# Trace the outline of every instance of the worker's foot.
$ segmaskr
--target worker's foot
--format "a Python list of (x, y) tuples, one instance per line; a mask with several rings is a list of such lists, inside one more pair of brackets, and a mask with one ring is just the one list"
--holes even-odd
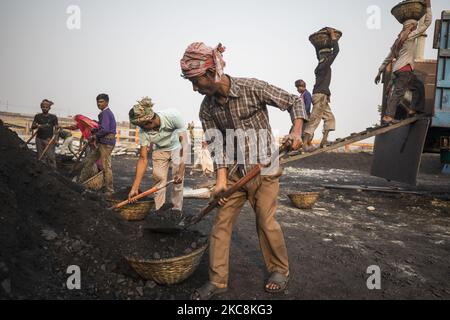
[(393, 124), (395, 121), (395, 119), (389, 116), (384, 116), (382, 119), (381, 123), (383, 126), (387, 126)]
[(287, 276), (277, 272), (274, 272), (270, 277), (266, 284), (265, 288), (266, 292), (271, 293), (280, 293), (285, 291), (289, 282), (289, 275)]
[(311, 134), (305, 133), (303, 137), (304, 146), (305, 145), (310, 145), (312, 141), (313, 137)]
[(322, 149), (330, 145), (331, 143), (329, 141), (325, 140), (325, 142), (323, 139), (320, 145), (321, 150)]
[(307, 153), (311, 153), (315, 151), (317, 149), (314, 146), (305, 144), (302, 148), (303, 148), (303, 151)]
[(407, 114), (409, 118), (414, 117), (418, 114), (417, 113), (416, 111), (412, 109), (408, 109)]
[(325, 147), (329, 144), (328, 140), (329, 132), (331, 131), (327, 130), (325, 131), (324, 131), (322, 139), (320, 146), (320, 148), (324, 148)]
[(216, 295), (225, 293), (229, 289), (225, 288), (219, 288), (212, 283), (208, 281), (205, 285), (198, 289), (194, 291), (192, 295), (191, 296), (191, 300), (209, 300)]

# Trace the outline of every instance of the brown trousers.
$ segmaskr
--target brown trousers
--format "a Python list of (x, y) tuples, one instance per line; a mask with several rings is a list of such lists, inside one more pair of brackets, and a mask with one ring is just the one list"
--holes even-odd
[[(169, 168), (172, 167), (172, 177), (177, 173), (179, 168), (180, 155), (180, 149), (178, 149), (174, 151), (154, 151), (152, 155), (153, 167), (153, 179), (158, 187), (162, 186), (166, 184), (168, 180), (168, 176)], [(178, 185), (173, 185), (172, 194), (172, 202), (174, 210), (182, 210), (183, 206), (183, 196), (184, 182)], [(165, 204), (166, 200), (166, 189), (162, 190), (155, 194), (155, 200), (156, 210), (158, 210)]]
[[(45, 155), (42, 159), (46, 164), (55, 169), (57, 168), (56, 160), (55, 155), (55, 147), (56, 149), (55, 142), (47, 151)], [(40, 158), (43, 152), (47, 146), (51, 139), (52, 138), (44, 140), (42, 139), (36, 138), (36, 143), (37, 155), (38, 159)]]
[[(227, 204), (221, 209), (217, 215), (210, 238), (210, 264), (209, 273), (210, 281), (219, 288), (227, 287), (229, 276), (229, 255), (232, 231), (241, 210), (248, 199), (256, 215), (256, 224), (260, 246), (267, 269), (269, 273), (279, 272), (287, 275), (289, 271), (288, 255), (283, 233), (281, 228), (275, 217), (278, 202), (279, 186), (279, 177), (274, 177), (260, 176), (248, 184), (243, 189), (232, 196)], [(240, 179), (236, 176), (227, 183), (230, 186)]]
[(83, 168), (80, 175), (80, 181), (84, 182), (91, 178), (92, 168), (95, 164), (98, 159), (101, 159), (103, 165), (103, 169), (105, 185), (106, 192), (110, 193), (114, 192), (113, 182), (112, 165), (112, 159), (111, 154), (115, 146), (102, 144), (99, 143), (97, 148), (87, 156), (83, 164)]
[(310, 119), (305, 128), (304, 132), (312, 136), (313, 136), (315, 132), (320, 124), (321, 120), (324, 120), (324, 125), (323, 132), (330, 131), (334, 131), (336, 126), (335, 118), (331, 110), (329, 103), (328, 96), (324, 94), (314, 94), (312, 98), (313, 106), (313, 110)]

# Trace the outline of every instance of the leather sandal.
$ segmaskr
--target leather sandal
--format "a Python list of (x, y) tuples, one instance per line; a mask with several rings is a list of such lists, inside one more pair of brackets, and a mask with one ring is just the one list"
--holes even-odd
[(200, 288), (195, 290), (192, 294), (191, 296), (191, 300), (209, 300), (214, 296), (220, 294), (226, 293), (228, 290), (228, 288), (219, 288), (212, 283), (208, 282)]
[[(289, 281), (289, 277), (277, 272), (274, 272), (270, 277), (267, 282), (265, 287), (265, 291), (269, 293), (280, 293), (285, 291), (287, 287)], [(279, 288), (277, 289), (271, 289), (267, 287), (270, 285), (275, 285)]]

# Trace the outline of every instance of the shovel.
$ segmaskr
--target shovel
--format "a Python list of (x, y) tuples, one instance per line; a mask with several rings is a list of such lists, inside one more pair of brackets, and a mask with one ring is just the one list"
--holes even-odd
[(110, 210), (116, 210), (122, 208), (139, 200), (146, 197), (154, 194), (166, 188), (173, 183), (174, 183), (174, 180), (171, 180), (164, 185), (160, 187), (154, 187), (145, 192), (142, 193), (134, 197), (129, 200), (128, 199), (116, 205), (111, 208), (108, 209)]
[(54, 135), (53, 137), (47, 145), (43, 152), (39, 158), (38, 160), (41, 161), (44, 157), (50, 148), (56, 141), (59, 136), (61, 129), (58, 129), (58, 130)]
[(86, 143), (81, 150), (78, 155), (72, 168), (69, 173), (69, 177), (74, 172), (77, 167), (78, 164), (81, 158), (85, 152), (89, 145), (89, 143)]
[[(157, 227), (152, 227), (151, 225), (147, 225), (145, 229), (151, 232), (160, 233), (174, 233), (182, 231), (197, 224), (205, 217), (215, 209), (219, 206), (220, 200), (224, 198), (229, 198), (238, 191), (260, 175), (262, 170), (265, 167), (260, 164), (258, 164), (245, 176), (242, 178), (227, 190), (217, 196), (204, 208), (196, 216), (184, 218), (180, 223), (172, 227), (163, 227), (165, 228)], [(279, 159), (285, 156), (289, 150), (290, 144), (284, 144), (280, 149)]]
[(29, 139), (26, 143), (28, 145), (33, 139), (34, 138), (37, 136), (38, 132), (38, 130), (36, 130)]

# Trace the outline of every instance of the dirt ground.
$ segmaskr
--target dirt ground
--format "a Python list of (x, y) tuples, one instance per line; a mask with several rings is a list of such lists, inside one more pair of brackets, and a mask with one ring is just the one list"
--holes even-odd
[[(278, 219), (284, 230), (290, 258), (291, 278), (288, 290), (283, 294), (274, 296), (265, 293), (263, 289), (267, 276), (257, 239), (254, 215), (248, 205), (244, 209), (235, 228), (232, 240), (229, 292), (216, 298), (254, 300), (273, 299), (450, 299), (450, 177), (440, 174), (439, 157), (425, 155), (423, 160), (418, 187), (411, 188), (391, 183), (368, 175), (372, 156), (368, 154), (337, 154), (333, 153), (314, 158), (285, 169), (279, 201)], [(168, 287), (140, 279), (123, 260), (124, 252), (140, 239), (144, 222), (126, 222), (116, 213), (106, 210), (108, 206), (102, 197), (91, 193), (65, 179), (61, 173), (50, 170), (35, 160), (35, 155), (12, 133), (0, 124), (0, 266), (0, 299), (188, 299), (192, 291), (208, 280), (208, 253), (204, 255), (199, 267), (189, 279), (178, 285)], [(132, 157), (116, 157), (113, 163), (116, 190), (129, 187), (133, 179), (137, 159)], [(393, 194), (323, 189), (323, 184), (383, 186), (403, 187), (422, 194)], [(295, 210), (287, 196), (290, 192), (313, 189), (321, 190), (321, 198), (312, 210)], [(68, 291), (66, 284), (68, 276), (66, 270), (69, 265), (78, 265), (82, 273), (82, 290)], [(366, 283), (368, 266), (377, 265), (381, 270), (381, 290), (368, 290)], [(185, 199), (185, 212), (196, 213), (206, 204), (207, 200)], [(212, 214), (193, 229), (208, 235), (214, 218)], [(186, 187), (194, 187), (210, 180), (203, 177), (186, 175)], [(152, 185), (150, 168), (141, 189), (148, 189)]]
[[(432, 155), (424, 155), (418, 187), (413, 187), (392, 183), (369, 176), (372, 155), (366, 153), (350, 154), (331, 153), (320, 156), (286, 168), (281, 181), (282, 186), (279, 201), (278, 218), (283, 227), (289, 252), (292, 278), (285, 294), (277, 296), (266, 294), (263, 289), (267, 275), (259, 247), (255, 226), (254, 214), (248, 205), (244, 208), (233, 234), (230, 271), (230, 287), (228, 292), (217, 299), (442, 299), (450, 299), (450, 176), (441, 175), (439, 157)], [(207, 280), (208, 267), (206, 254), (199, 268), (193, 276), (183, 284), (170, 288), (159, 287), (161, 298), (186, 299), (192, 290)], [(324, 184), (398, 187), (422, 193), (418, 195), (322, 189)], [(292, 206), (286, 194), (302, 190), (307, 191), (321, 189), (321, 197), (313, 210), (299, 210)], [(135, 158), (117, 158), (114, 164), (114, 168), (119, 168), (120, 184), (128, 184), (133, 179)], [(366, 282), (369, 276), (367, 268), (373, 265), (379, 266), (382, 274), (381, 290), (368, 290)], [(205, 204), (205, 200), (190, 200), (185, 200), (185, 210), (196, 212)], [(207, 235), (213, 220), (211, 215), (197, 228)], [(194, 186), (205, 180), (187, 175), (186, 186)], [(369, 211), (367, 207), (374, 207), (375, 211)]]

